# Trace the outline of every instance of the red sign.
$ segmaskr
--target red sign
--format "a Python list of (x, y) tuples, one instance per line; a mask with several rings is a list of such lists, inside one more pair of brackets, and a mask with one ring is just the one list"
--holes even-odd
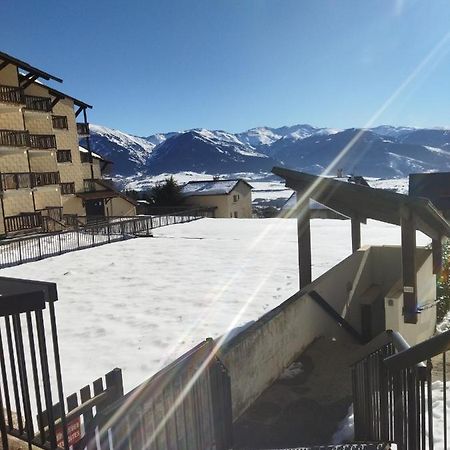
[[(69, 446), (72, 446), (81, 440), (81, 424), (80, 417), (78, 417), (67, 423), (67, 430), (68, 440)], [(64, 448), (64, 439), (63, 435), (62, 426), (58, 426), (55, 431), (56, 433), (57, 446), (60, 448)]]

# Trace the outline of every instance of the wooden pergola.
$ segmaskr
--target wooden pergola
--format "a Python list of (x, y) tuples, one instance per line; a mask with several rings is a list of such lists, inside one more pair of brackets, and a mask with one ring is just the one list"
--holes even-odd
[(450, 236), (450, 226), (428, 199), (413, 197), (389, 191), (340, 181), (325, 177), (313, 175), (275, 166), (271, 171), (285, 180), (286, 186), (297, 192), (297, 221), (300, 289), (312, 282), (311, 267), (311, 252), (309, 199), (312, 199), (348, 217), (351, 221), (351, 236), (353, 253), (361, 247), (361, 223), (365, 223), (367, 219), (371, 219), (401, 226), (401, 242), (404, 309), (404, 319), (406, 323), (417, 323), (418, 306), (417, 295), (416, 251), (416, 229), (432, 238), (433, 270), (437, 275), (442, 269), (442, 238)]

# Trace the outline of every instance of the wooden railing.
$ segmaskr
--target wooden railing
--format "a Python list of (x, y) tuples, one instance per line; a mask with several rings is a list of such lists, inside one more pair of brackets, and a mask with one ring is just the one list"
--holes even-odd
[(7, 103), (19, 104), (23, 104), (24, 100), (23, 91), (19, 87), (0, 85), (0, 102)]
[(30, 147), (36, 149), (55, 149), (57, 145), (55, 135), (44, 135), (30, 134)]
[(24, 188), (31, 188), (32, 186), (31, 174), (28, 172), (24, 173), (0, 173), (0, 188), (2, 191), (9, 190), (14, 190)]
[(30, 137), (28, 131), (10, 130), (0, 130), (0, 146), (23, 147), (28, 147), (30, 143)]
[(77, 132), (79, 136), (88, 136), (89, 134), (89, 124), (87, 123), (77, 123)]
[(51, 99), (48, 97), (25, 95), (25, 101), (26, 109), (28, 110), (45, 112), (49, 112), (51, 109)]
[(52, 118), (52, 122), (54, 130), (55, 129), (68, 129), (68, 121), (66, 116), (57, 115), (53, 115)]
[(37, 229), (42, 227), (43, 222), (41, 213), (34, 212), (32, 213), (23, 213), (19, 215), (6, 217), (4, 218), (5, 228), (6, 233), (11, 233), (20, 231)]
[(60, 176), (59, 172), (33, 172), (32, 174), (31, 172), (32, 179), (32, 183), (33, 187), (36, 187), (50, 185), (56, 185), (60, 183)]
[(0, 190), (4, 191), (7, 190), (12, 190), (24, 188), (30, 188), (42, 186), (60, 184), (60, 179), (59, 172), (28, 172), (24, 173), (0, 173)]

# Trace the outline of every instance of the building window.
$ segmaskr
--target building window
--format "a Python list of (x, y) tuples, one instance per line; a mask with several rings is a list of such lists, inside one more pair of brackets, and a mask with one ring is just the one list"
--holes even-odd
[(61, 190), (61, 194), (65, 195), (70, 194), (74, 194), (75, 192), (75, 183), (73, 182), (69, 182), (67, 183), (62, 183), (60, 184)]
[(234, 218), (238, 218), (238, 213), (236, 210), (234, 213)]
[(52, 115), (52, 120), (53, 128), (56, 129), (68, 129), (68, 121), (66, 116), (62, 116)]
[(82, 163), (88, 163), (90, 162), (89, 153), (85, 152), (80, 152), (80, 158)]
[(239, 194), (234, 194), (233, 197), (233, 202), (237, 202), (239, 199)]
[(57, 159), (58, 163), (61, 163), (72, 162), (71, 150), (57, 150)]

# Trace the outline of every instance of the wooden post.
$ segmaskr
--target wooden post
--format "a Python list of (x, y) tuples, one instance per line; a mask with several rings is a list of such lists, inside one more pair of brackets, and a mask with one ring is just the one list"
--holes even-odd
[(439, 275), (441, 273), (442, 269), (442, 238), (440, 239), (433, 239), (432, 242), (433, 267), (433, 274), (435, 274)]
[(414, 217), (410, 210), (406, 210), (402, 215), (401, 220), (402, 250), (403, 295), (403, 304), (404, 322), (413, 324), (417, 323), (417, 284), (416, 261), (416, 229)]
[[(311, 247), (310, 224), (310, 220), (309, 199), (296, 207), (297, 213), (297, 227), (298, 249), (299, 275), (299, 287), (301, 289), (311, 283), (312, 279), (311, 260)], [(302, 194), (297, 191), (297, 198), (300, 198)]]
[(361, 225), (359, 219), (356, 217), (352, 217), (351, 219), (351, 223), (352, 245), (352, 252), (355, 253), (361, 246)]

